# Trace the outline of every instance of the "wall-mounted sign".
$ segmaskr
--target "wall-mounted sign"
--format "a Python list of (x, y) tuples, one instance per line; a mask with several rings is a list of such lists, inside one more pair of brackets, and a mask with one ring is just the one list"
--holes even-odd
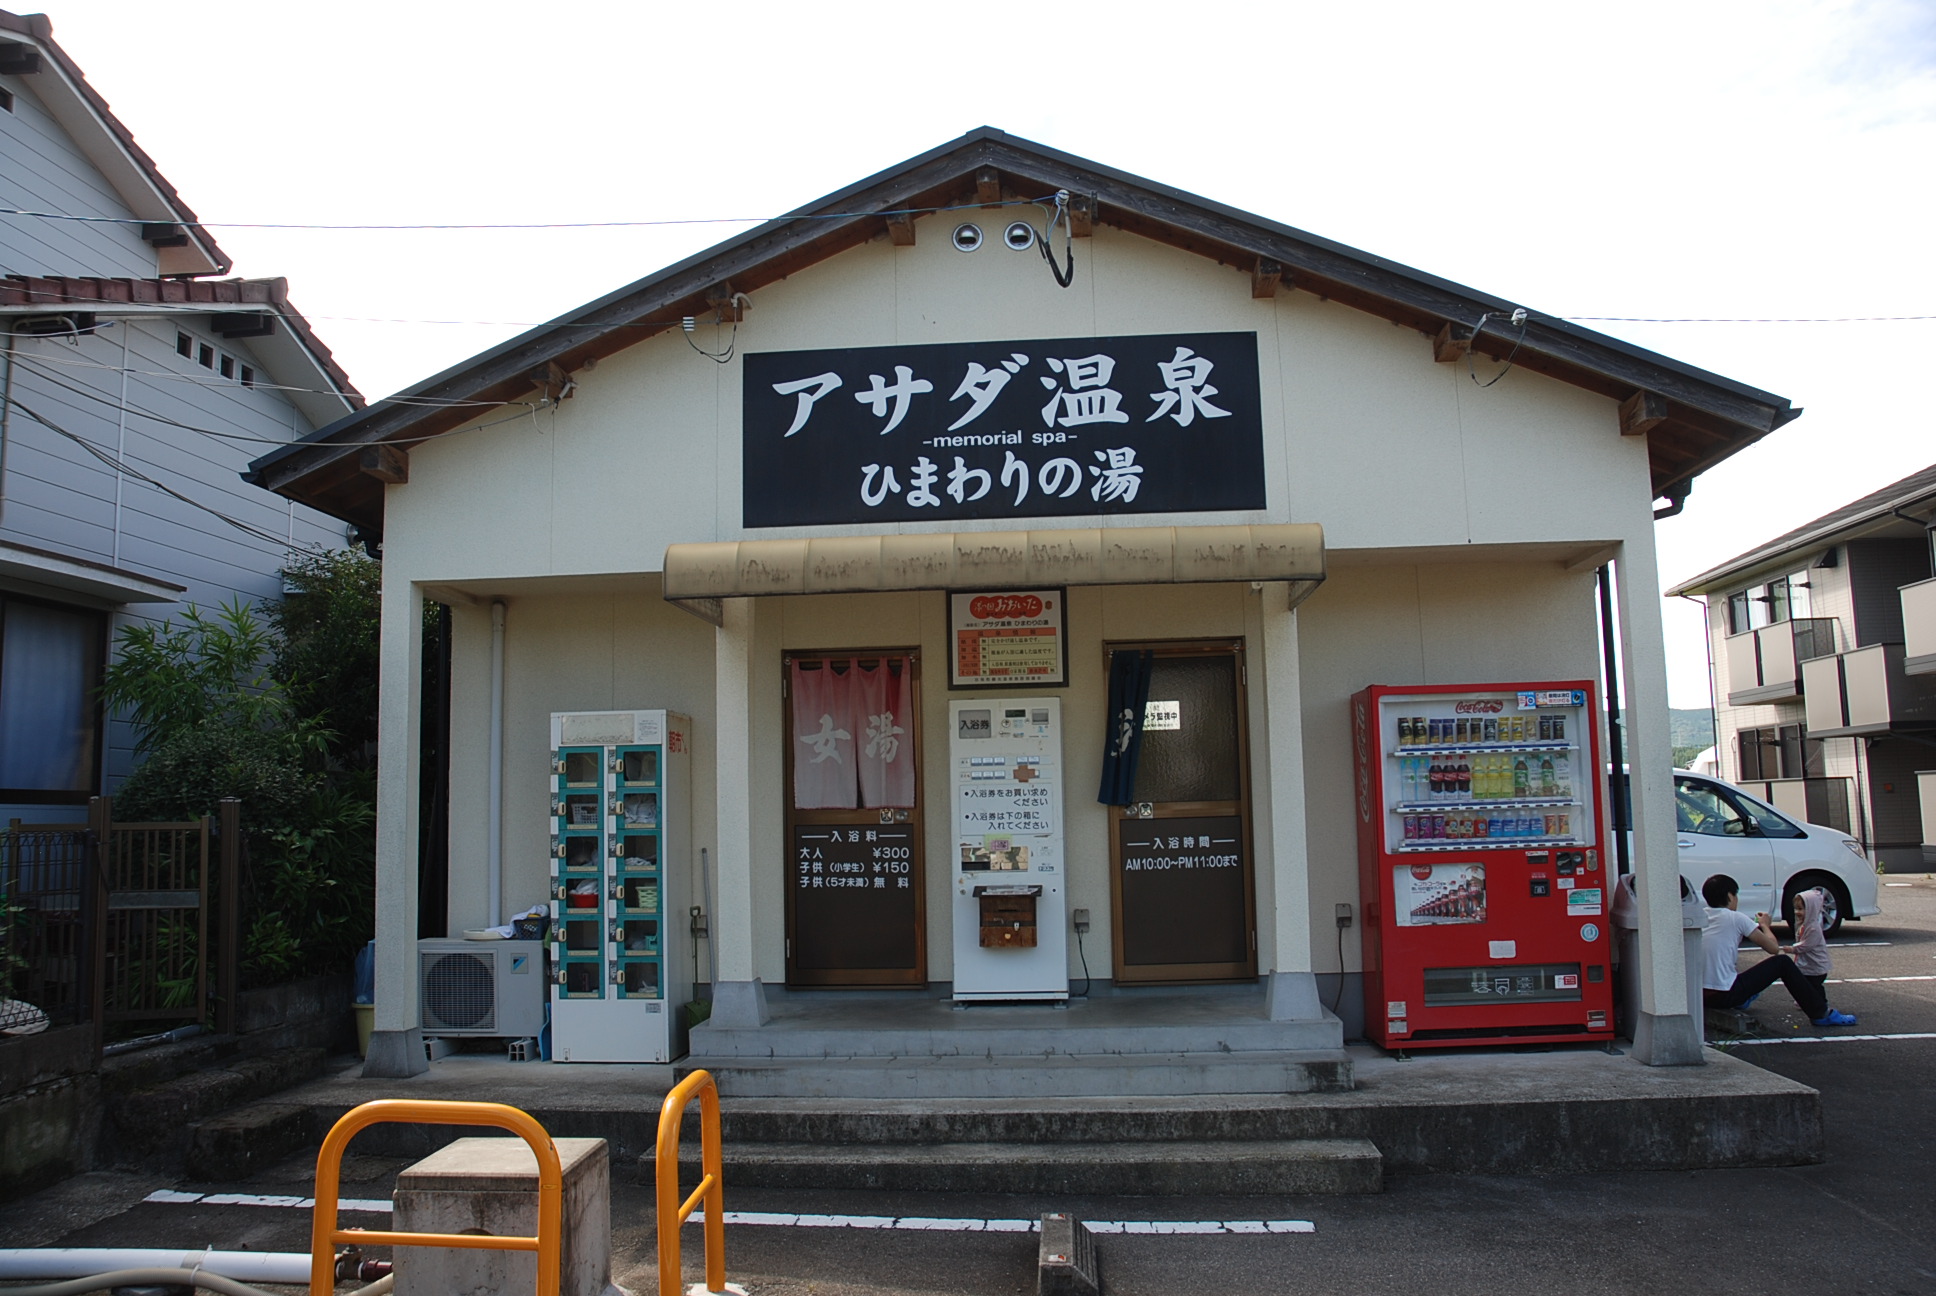
[(1143, 728), (1145, 732), (1156, 731), (1180, 731), (1182, 726), (1180, 700), (1150, 700), (1145, 704)]
[(1236, 332), (920, 345), (747, 354), (743, 366), (743, 523), (750, 527), (1260, 510), (1266, 506), (1256, 333)]
[(1058, 589), (1022, 591), (958, 592), (950, 595), (951, 633), (954, 640), (951, 683), (955, 687), (1013, 687), (1019, 684), (1061, 685), (1067, 683), (1067, 649), (1064, 622), (1065, 591)]

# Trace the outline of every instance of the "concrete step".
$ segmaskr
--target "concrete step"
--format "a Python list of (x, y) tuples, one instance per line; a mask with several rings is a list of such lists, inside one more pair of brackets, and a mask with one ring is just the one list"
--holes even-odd
[(1074, 1056), (1244, 1053), (1337, 1050), (1343, 1047), (1343, 1024), (1333, 1016), (1320, 1021), (1276, 1022), (1263, 1019), (1213, 1019), (1170, 1026), (1140, 1026), (1130, 1031), (1117, 1024), (1085, 1025), (1078, 1010), (1051, 1014), (1051, 1010), (978, 1007), (954, 1013), (943, 1003), (922, 1009), (932, 1023), (892, 1028), (851, 1029), (840, 1025), (737, 1029), (702, 1023), (690, 1032), (690, 1052), (711, 1064), (734, 1058), (921, 1058), (944, 1057), (1019, 1058)]
[(116, 1095), (108, 1101), (101, 1158), (109, 1164), (175, 1168), (186, 1155), (193, 1125), (255, 1100), (313, 1080), (322, 1074), (326, 1056), (321, 1048), (289, 1048), (257, 1056), (232, 1059), (221, 1065), (175, 1077), (149, 1087)]
[(254, 1103), (229, 1113), (192, 1125), (183, 1170), (190, 1179), (230, 1183), (246, 1178), (307, 1147), (319, 1145), (322, 1134), (315, 1111), (305, 1105), (271, 1101)]
[(1192, 1094), (1278, 1094), (1349, 1091), (1351, 1084), (1351, 1061), (1342, 1049), (1196, 1053), (1142, 1053), (1075, 1056), (1064, 1053), (1026, 1056), (966, 1055), (896, 1057), (689, 1057), (675, 1067), (681, 1077), (703, 1068), (711, 1073), (723, 1096), (733, 1098), (1015, 1098), (1149, 1096)]
[[(730, 1186), (786, 1189), (1133, 1195), (1364, 1194), (1382, 1190), (1382, 1158), (1376, 1146), (1364, 1139), (1084, 1143), (1044, 1142), (1022, 1151), (1012, 1142), (845, 1145), (814, 1143), (734, 1143), (728, 1139), (724, 1152), (724, 1178)], [(696, 1149), (689, 1143), (690, 1160), (682, 1161), (683, 1182), (694, 1182), (700, 1174)], [(641, 1158), (633, 1173), (648, 1182), (653, 1174), (652, 1158)]]

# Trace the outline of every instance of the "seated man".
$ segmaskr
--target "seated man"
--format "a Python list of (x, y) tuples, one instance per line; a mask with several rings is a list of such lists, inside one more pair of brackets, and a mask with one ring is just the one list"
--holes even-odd
[[(1705, 1007), (1729, 1009), (1744, 1007), (1778, 978), (1813, 1025), (1823, 1027), (1856, 1025), (1857, 1017), (1830, 1009), (1823, 988), (1801, 973), (1790, 956), (1782, 953), (1764, 912), (1751, 919), (1738, 912), (1738, 883), (1728, 875), (1716, 874), (1702, 884), (1702, 893), (1708, 912), (1703, 934), (1703, 995)], [(1736, 975), (1736, 953), (1744, 936), (1771, 956)]]

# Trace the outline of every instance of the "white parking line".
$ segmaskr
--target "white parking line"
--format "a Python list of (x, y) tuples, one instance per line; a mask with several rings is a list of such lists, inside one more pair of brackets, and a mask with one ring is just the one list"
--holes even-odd
[(1886, 941), (1840, 941), (1827, 943), (1829, 948), (1878, 947), (1890, 947), (1894, 942)]
[[(270, 1195), (227, 1193), (203, 1194), (163, 1189), (152, 1193), (142, 1200), (153, 1203), (258, 1206), (309, 1209), (315, 1205), (314, 1198), (286, 1195)], [(339, 1198), (339, 1210), (372, 1213), (393, 1213), (393, 1203), (387, 1200)]]
[[(829, 1215), (725, 1211), (722, 1216), (726, 1224), (811, 1228), (843, 1228), (882, 1230), (988, 1232), (1033, 1232), (1039, 1228), (1039, 1221), (1027, 1219), (982, 1219)], [(1143, 1235), (1204, 1234), (1212, 1235), (1307, 1234), (1316, 1232), (1314, 1222), (1299, 1220), (1207, 1221), (1119, 1221), (1083, 1220), (1092, 1233)], [(688, 1223), (703, 1221), (704, 1210), (695, 1210)]]
[(1756, 1045), (1781, 1045), (1901, 1040), (1927, 1040), (1936, 1039), (1936, 1032), (1918, 1033), (1838, 1035), (1832, 1036), (1803, 1036), (1742, 1039), (1723, 1042), (1720, 1047), (1734, 1047)]
[(1895, 982), (1914, 981), (1927, 981), (1936, 980), (1936, 974), (1910, 975), (1884, 977), (1864, 977), (1829, 979), (1825, 984)]

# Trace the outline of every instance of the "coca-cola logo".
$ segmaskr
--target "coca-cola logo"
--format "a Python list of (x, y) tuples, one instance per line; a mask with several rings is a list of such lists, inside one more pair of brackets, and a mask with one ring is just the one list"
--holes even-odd
[(1014, 619), (1039, 617), (1044, 612), (1046, 605), (1043, 599), (1035, 595), (1011, 595), (983, 595), (974, 597), (969, 604), (970, 615), (977, 619)]
[(1410, 872), (1413, 878), (1420, 881), (1429, 881), (1433, 873), (1431, 865), (1421, 863), (1410, 866)]
[(1498, 714), (1506, 708), (1504, 702), (1495, 700), (1470, 700), (1459, 702), (1455, 706), (1455, 714)]

